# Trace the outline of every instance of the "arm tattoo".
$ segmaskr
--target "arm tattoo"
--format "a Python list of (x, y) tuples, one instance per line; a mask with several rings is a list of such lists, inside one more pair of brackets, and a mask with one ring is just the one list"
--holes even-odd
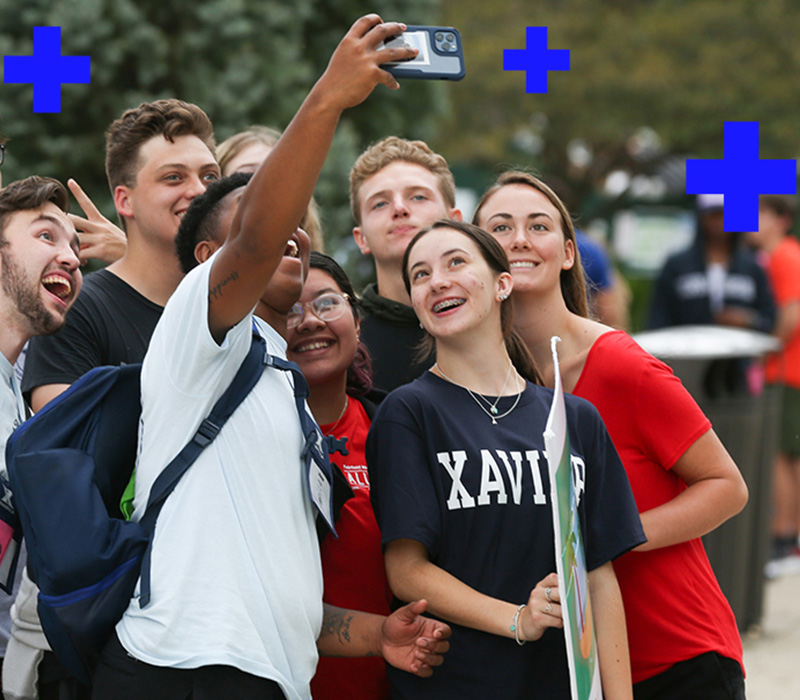
[(342, 645), (351, 643), (350, 627), (354, 614), (350, 611), (331, 610), (326, 608), (323, 618), (321, 636), (326, 635), (336, 635), (339, 642)]
[(214, 301), (218, 299), (223, 295), (222, 291), (223, 287), (239, 278), (239, 273), (234, 270), (229, 275), (210, 290), (208, 300), (209, 298), (209, 306)]

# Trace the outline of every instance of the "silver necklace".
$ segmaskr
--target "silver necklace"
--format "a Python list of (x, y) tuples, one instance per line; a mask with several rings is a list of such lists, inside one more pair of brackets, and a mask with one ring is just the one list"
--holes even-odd
[[(489, 402), (485, 397), (472, 391), (466, 386), (458, 383), (451, 379), (442, 371), (437, 362), (433, 366), (444, 379), (458, 387), (465, 389), (483, 412), (492, 419), (492, 424), (496, 425), (498, 420), (507, 416), (515, 409), (521, 397), (522, 390), (517, 393), (516, 398), (513, 404), (508, 410), (503, 413), (498, 415), (497, 405), (507, 384), (513, 364), (509, 363), (509, 371), (506, 376), (506, 380), (500, 393), (501, 395), (497, 397), (494, 403)], [(484, 406), (481, 399), (491, 407), (487, 410)]]
[[(490, 413), (494, 416), (498, 416), (498, 411), (497, 406), (501, 397), (503, 396), (505, 390), (513, 367), (512, 363), (509, 363), (509, 367), (502, 387), (494, 402), (490, 402), (483, 394), (475, 394), (479, 399), (485, 402), (487, 406), (489, 406)], [(437, 367), (441, 373), (440, 368)]]

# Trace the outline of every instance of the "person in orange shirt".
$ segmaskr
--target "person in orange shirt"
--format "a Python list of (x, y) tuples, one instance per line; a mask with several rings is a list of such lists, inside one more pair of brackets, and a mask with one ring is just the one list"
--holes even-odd
[[(750, 241), (766, 254), (767, 270), (777, 307), (777, 321), (774, 333), (783, 343), (783, 349), (767, 357), (766, 378), (769, 383), (778, 386), (781, 394), (781, 422), (779, 436), (779, 450), (774, 467), (773, 496), (773, 560), (796, 559), (800, 565), (800, 548), (797, 543), (800, 530), (800, 241), (790, 233), (793, 224), (795, 207), (793, 200), (777, 195), (763, 195), (760, 200), (759, 230), (749, 235)], [(780, 570), (771, 562), (767, 570), (767, 575), (776, 575)]]

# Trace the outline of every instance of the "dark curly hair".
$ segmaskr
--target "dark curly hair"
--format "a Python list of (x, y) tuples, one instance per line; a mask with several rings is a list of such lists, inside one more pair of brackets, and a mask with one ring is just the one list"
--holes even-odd
[(231, 192), (241, 187), (246, 186), (252, 177), (252, 173), (235, 173), (210, 184), (204, 193), (195, 197), (188, 208), (181, 221), (175, 242), (181, 270), (186, 274), (199, 264), (195, 257), (195, 248), (200, 241), (219, 239), (220, 235), (217, 228), (220, 211), (219, 205), (222, 199)]

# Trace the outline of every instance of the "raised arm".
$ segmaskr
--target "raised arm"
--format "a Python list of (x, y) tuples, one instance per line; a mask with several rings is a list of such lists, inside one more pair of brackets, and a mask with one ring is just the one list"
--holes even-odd
[(399, 87), (393, 76), (379, 67), (382, 62), (414, 57), (416, 49), (388, 49), (378, 52), (377, 47), (386, 38), (402, 32), (406, 26), (398, 23), (383, 23), (378, 15), (370, 14), (357, 20), (337, 47), (326, 70), (314, 86), (273, 150), (252, 178), (241, 200), (228, 237), (214, 261), (209, 280), (209, 330), (218, 341), (255, 306), (280, 262), (289, 240), (305, 213), (342, 112), (362, 102), (380, 82), (395, 90)]
[(648, 541), (636, 548), (638, 552), (664, 547), (697, 538), (711, 531), (742, 510), (748, 501), (747, 487), (735, 463), (713, 430), (709, 430), (696, 440), (677, 461), (672, 470), (686, 483), (687, 488), (677, 496), (662, 505), (640, 514), (642, 524)]

